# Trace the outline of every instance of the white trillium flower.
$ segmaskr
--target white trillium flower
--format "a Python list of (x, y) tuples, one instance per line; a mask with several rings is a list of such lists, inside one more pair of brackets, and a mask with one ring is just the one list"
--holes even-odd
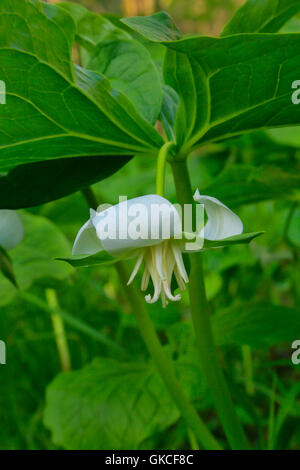
[(185, 290), (186, 285), (189, 281), (183, 260), (182, 253), (188, 251), (200, 251), (203, 245), (198, 240), (219, 240), (241, 234), (243, 230), (243, 225), (239, 217), (217, 199), (207, 196), (201, 196), (197, 189), (193, 199), (203, 205), (207, 215), (207, 221), (205, 225), (197, 235), (197, 244), (187, 243), (183, 236), (181, 217), (174, 206), (166, 199), (157, 195), (148, 195), (122, 202), (100, 212), (90, 210), (90, 218), (79, 231), (73, 246), (73, 255), (92, 255), (104, 250), (114, 257), (138, 258), (128, 282), (128, 286), (134, 280), (143, 262), (145, 265), (141, 285), (141, 290), (146, 292), (151, 278), (154, 290), (153, 295), (147, 294), (144, 299), (149, 303), (154, 303), (161, 297), (164, 307), (168, 300), (177, 301), (181, 299), (181, 294), (173, 295), (171, 288), (171, 283), (174, 276), (181, 291)]
[(16, 211), (10, 210), (0, 210), (0, 246), (7, 251), (12, 249), (19, 244), (22, 240), (24, 235), (24, 231), (23, 224), (19, 216)]

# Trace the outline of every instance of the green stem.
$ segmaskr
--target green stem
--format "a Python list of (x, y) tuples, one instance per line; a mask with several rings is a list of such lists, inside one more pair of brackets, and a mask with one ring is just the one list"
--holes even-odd
[(157, 161), (156, 182), (156, 194), (161, 195), (159, 196), (164, 196), (165, 182), (165, 176), (166, 164), (170, 149), (175, 145), (177, 145), (173, 142), (166, 142), (162, 147), (159, 152)]
[(87, 188), (83, 188), (81, 191), (89, 207), (90, 208), (94, 208), (92, 209), (97, 210), (98, 206), (99, 206), (99, 202), (94, 192), (90, 187), (85, 187)]
[[(67, 371), (71, 370), (71, 363), (69, 350), (67, 341), (63, 319), (58, 314), (53, 312), (51, 315), (51, 319), (53, 327), (57, 349), (59, 354), (61, 366), (62, 371)], [(51, 309), (59, 308), (58, 301), (55, 290), (51, 289), (46, 289), (45, 294), (48, 304)]]
[[(190, 256), (191, 260), (190, 286), (189, 290), (190, 296), (191, 312), (202, 366), (206, 376), (219, 417), (230, 445), (234, 449), (249, 449), (249, 445), (236, 413), (227, 385), (225, 381), (222, 369), (218, 359), (213, 337), (210, 319), (210, 312), (205, 290), (203, 266), (201, 253), (197, 253)], [(185, 160), (173, 162), (172, 167), (178, 200), (181, 205), (193, 203), (192, 191), (191, 184), (186, 162)]]
[(124, 287), (134, 315), (144, 341), (156, 367), (167, 389), (185, 420), (188, 426), (205, 449), (210, 449), (221, 450), (220, 446), (197, 413), (195, 409), (189, 401), (186, 395), (176, 377), (171, 363), (167, 357), (159, 341), (155, 330), (146, 310), (144, 302), (140, 293), (136, 290), (135, 286), (125, 287), (130, 274), (127, 270), (125, 263), (118, 262), (116, 265), (121, 282)]
[(253, 367), (252, 354), (251, 347), (248, 345), (242, 345), (242, 353), (244, 369), (245, 381), (246, 390), (249, 395), (254, 395), (255, 391), (255, 389), (253, 379)]
[[(187, 425), (194, 433), (199, 442), (208, 450), (221, 450), (221, 447), (199, 416), (183, 390), (175, 375), (172, 365), (165, 353), (160, 343), (153, 325), (148, 315), (143, 298), (137, 289), (134, 284), (127, 288), (127, 282), (130, 276), (126, 264), (121, 261), (115, 264), (120, 280), (125, 291), (133, 313), (136, 319), (142, 337), (157, 369), (170, 395), (173, 399), (177, 407), (186, 421)], [(95, 203), (94, 208), (99, 205), (91, 188), (89, 188), (83, 193), (88, 203), (88, 205), (93, 198)]]

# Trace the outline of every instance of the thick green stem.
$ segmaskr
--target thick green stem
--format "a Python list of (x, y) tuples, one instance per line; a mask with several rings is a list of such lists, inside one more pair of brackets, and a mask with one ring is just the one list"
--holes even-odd
[(176, 377), (171, 363), (167, 357), (159, 341), (155, 330), (146, 310), (143, 298), (140, 293), (136, 290), (135, 286), (125, 287), (130, 274), (127, 270), (125, 263), (118, 262), (116, 266), (122, 283), (126, 289), (126, 293), (131, 306), (142, 336), (144, 341), (156, 367), (167, 389), (185, 420), (188, 426), (205, 449), (213, 449), (220, 450), (221, 448), (219, 444), (215, 439), (199, 416), (194, 408), (189, 401), (186, 395)]
[[(216, 348), (214, 342), (210, 320), (210, 312), (205, 290), (204, 277), (201, 253), (196, 253), (190, 256), (191, 260), (190, 286), (189, 290), (190, 296), (191, 312), (202, 366), (210, 388), (219, 417), (230, 445), (234, 449), (248, 449), (249, 445), (236, 413), (217, 355)], [(186, 161), (182, 160), (172, 162), (172, 167), (178, 200), (181, 205), (193, 203), (192, 190), (189, 176)]]
[[(199, 416), (183, 390), (174, 373), (172, 364), (166, 355), (160, 343), (153, 325), (149, 317), (141, 294), (137, 289), (134, 284), (127, 288), (127, 282), (130, 276), (125, 262), (119, 262), (115, 264), (121, 283), (124, 288), (133, 313), (136, 319), (142, 337), (157, 369), (170, 395), (173, 399), (177, 407), (185, 419), (188, 426), (205, 449), (210, 450), (221, 450), (221, 447)], [(94, 207), (98, 207), (98, 202), (91, 188), (89, 188), (83, 193), (89, 205), (92, 200), (94, 200)]]
[(162, 147), (159, 152), (157, 161), (156, 182), (156, 194), (161, 195), (159, 196), (164, 196), (165, 180), (165, 176), (166, 164), (169, 153), (172, 147), (176, 145), (175, 143), (171, 142), (166, 142)]

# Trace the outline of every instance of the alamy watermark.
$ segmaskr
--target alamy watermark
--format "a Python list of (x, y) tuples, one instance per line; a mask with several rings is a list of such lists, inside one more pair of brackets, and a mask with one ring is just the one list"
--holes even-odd
[(126, 196), (120, 196), (118, 205), (113, 206), (106, 204), (99, 206), (93, 217), (93, 224), (96, 229), (98, 237), (103, 241), (108, 240), (160, 240), (172, 238), (176, 239), (195, 240), (196, 236), (201, 236), (204, 226), (204, 204), (185, 204), (183, 208), (178, 204), (165, 203), (157, 200), (155, 195), (128, 200)]
[(292, 354), (291, 359), (292, 363), (295, 365), (299, 365), (300, 363), (300, 340), (295, 340), (292, 344), (291, 346), (294, 351)]
[(292, 97), (292, 103), (295, 105), (299, 105), (300, 103), (300, 80), (295, 80), (292, 84), (292, 89), (293, 89), (297, 90), (293, 92)]
[(0, 340), (0, 365), (5, 365), (6, 363), (6, 343), (4, 341)]
[(6, 103), (6, 83), (4, 81), (0, 80), (0, 105), (3, 104), (5, 105)]

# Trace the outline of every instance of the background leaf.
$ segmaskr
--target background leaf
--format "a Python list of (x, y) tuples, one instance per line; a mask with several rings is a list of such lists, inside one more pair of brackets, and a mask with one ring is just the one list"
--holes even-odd
[(264, 33), (275, 33), (292, 17), (300, 11), (300, 0), (281, 0), (277, 1), (269, 0), (248, 0), (235, 14), (230, 21), (225, 27), (222, 34), (222, 36), (243, 33), (255, 33), (259, 32)]
[[(20, 216), (24, 226), (24, 238), (23, 242), (10, 251), (10, 257), (14, 267), (15, 276), (18, 284), (21, 290), (28, 289), (35, 281), (45, 278), (64, 279), (73, 273), (73, 269), (65, 263), (59, 263), (55, 258), (62, 256), (71, 249), (67, 240), (63, 234), (48, 220), (42, 217), (29, 214), (21, 211)], [(0, 305), (4, 305), (10, 301), (16, 295), (17, 291), (9, 281), (0, 274)]]
[(121, 21), (131, 28), (147, 38), (153, 41), (159, 41), (159, 42), (179, 39), (180, 34), (176, 25), (171, 17), (165, 12), (159, 12), (152, 15), (141, 17), (143, 16), (135, 17), (123, 18)]
[(291, 308), (262, 303), (249, 304), (239, 305), (229, 310), (225, 310), (215, 315), (213, 319), (213, 328), (216, 341), (219, 345), (240, 345), (247, 344), (255, 348), (266, 348), (280, 343), (291, 342), (300, 335), (300, 314), (299, 310)]
[[(82, 65), (86, 68), (101, 73), (109, 79), (113, 88), (125, 94), (136, 107), (142, 116), (153, 125), (156, 121), (161, 108), (162, 94), (161, 82), (158, 71), (147, 49), (138, 41), (133, 39), (130, 34), (121, 29), (101, 15), (90, 12), (79, 5), (64, 3), (58, 5), (70, 12), (76, 24), (76, 39), (80, 46), (80, 57)], [(119, 26), (124, 26), (120, 21)]]
[(245, 164), (237, 164), (227, 168), (222, 172), (206, 187), (200, 190), (206, 194), (213, 196), (219, 199), (230, 207), (237, 207), (244, 204), (252, 204), (266, 200), (275, 199), (285, 200), (290, 199), (292, 200), (300, 196), (299, 192), (300, 178), (299, 174), (295, 171), (289, 172), (279, 167), (271, 165), (263, 165), (256, 167)]
[(79, 371), (59, 375), (49, 387), (47, 393), (47, 403), (44, 420), (47, 427), (51, 429), (54, 441), (65, 448), (83, 450), (92, 449), (99, 450), (111, 447), (120, 450), (146, 448), (142, 445), (148, 438), (164, 430), (178, 419), (179, 415), (167, 393), (161, 380), (150, 365), (138, 363), (121, 363), (109, 359), (99, 358), (90, 365)]

